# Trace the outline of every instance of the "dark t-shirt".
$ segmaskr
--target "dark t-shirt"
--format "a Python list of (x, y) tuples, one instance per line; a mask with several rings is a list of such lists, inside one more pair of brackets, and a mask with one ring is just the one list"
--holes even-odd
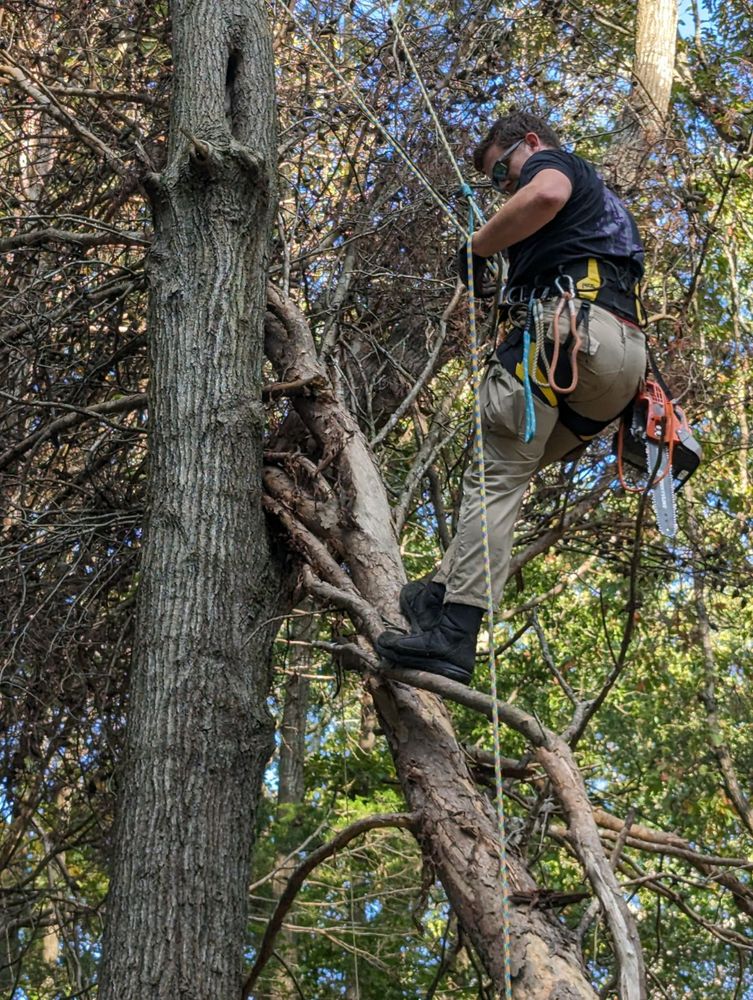
[(508, 247), (509, 267), (507, 287), (543, 284), (542, 280), (561, 270), (570, 261), (592, 257), (613, 262), (621, 271), (628, 266), (636, 281), (642, 276), (644, 253), (637, 227), (631, 214), (617, 196), (607, 187), (591, 165), (576, 155), (560, 150), (546, 149), (535, 153), (526, 161), (521, 171), (519, 187), (524, 187), (543, 169), (555, 169), (566, 175), (572, 184), (572, 195), (553, 219), (529, 237)]

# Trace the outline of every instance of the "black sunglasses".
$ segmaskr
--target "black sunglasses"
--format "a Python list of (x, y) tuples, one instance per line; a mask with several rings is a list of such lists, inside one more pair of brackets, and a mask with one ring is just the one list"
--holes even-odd
[(518, 147), (524, 140), (524, 137), (517, 141), (502, 154), (493, 165), (490, 178), (492, 188), (500, 192), (504, 193), (504, 189), (503, 185), (509, 175), (509, 164), (506, 162)]

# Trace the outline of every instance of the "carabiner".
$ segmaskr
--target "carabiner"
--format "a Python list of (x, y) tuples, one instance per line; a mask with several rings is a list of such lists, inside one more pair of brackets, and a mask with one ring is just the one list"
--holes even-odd
[[(554, 284), (561, 297), (570, 299), (575, 297), (575, 286), (572, 276), (568, 274), (564, 274), (556, 277), (554, 281)], [(570, 286), (566, 289), (563, 288), (561, 282), (565, 281)]]
[[(575, 286), (571, 275), (559, 275), (554, 282), (555, 286), (560, 295), (554, 313), (551, 326), (553, 343), (552, 357), (548, 374), (549, 387), (555, 392), (564, 395), (573, 392), (578, 383), (578, 366), (577, 355), (581, 345), (581, 340), (577, 327), (577, 317), (574, 300), (575, 296)], [(569, 334), (572, 341), (569, 353), (571, 365), (572, 380), (569, 386), (560, 386), (556, 381), (556, 370), (560, 351), (559, 320), (564, 303), (567, 303), (569, 319)], [(563, 289), (563, 283), (570, 286)]]

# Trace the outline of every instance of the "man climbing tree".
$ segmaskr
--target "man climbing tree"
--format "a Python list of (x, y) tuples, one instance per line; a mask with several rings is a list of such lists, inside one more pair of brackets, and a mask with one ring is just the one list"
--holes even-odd
[[(477, 466), (467, 470), (458, 531), (432, 580), (409, 583), (401, 591), (401, 609), (414, 629), (410, 635), (387, 631), (376, 641), (379, 652), (399, 666), (424, 669), (464, 683), (471, 682), (478, 631), (487, 602), (482, 504), (486, 504), (493, 599), (498, 605), (509, 567), (515, 521), (528, 483), (539, 468), (577, 454), (624, 409), (634, 395), (645, 370), (646, 357), (637, 284), (643, 273), (643, 249), (633, 216), (584, 159), (563, 150), (556, 134), (541, 118), (529, 113), (514, 111), (494, 123), (474, 154), (474, 163), (496, 190), (512, 196), (472, 239), (472, 275), (468, 274), (468, 246), (461, 246), (458, 256), (459, 275), (472, 292), (489, 293), (488, 262), (496, 253), (507, 251), (509, 270), (502, 313), (506, 321), (505, 339), (490, 359), (480, 392), (486, 489), (482, 487)], [(536, 344), (526, 347), (533, 330)]]
[[(453, 238), (417, 176), (391, 153), (344, 85), (363, 95), (372, 115), (405, 136), (406, 151), (440, 193), (455, 186), (418, 93), (421, 74), (454, 149), (467, 147), (466, 122), (497, 118), (499, 94), (547, 98), (577, 149), (605, 166), (612, 142), (601, 131), (626, 101), (633, 44), (629, 11), (544, 4), (414, 8), (404, 33), (419, 72), (409, 71), (382, 11), (306, 5), (276, 9), (281, 173), (265, 322), (269, 363), (261, 370), (257, 349), (270, 210), (274, 215), (275, 138), (258, 108), (271, 92), (272, 74), (251, 83), (250, 69), (270, 66), (234, 18), (245, 4), (183, 4), (132, 4), (117, 10), (5, 0), (0, 78), (8, 98), (3, 167), (7, 202), (1, 237), (7, 269), (2, 336), (4, 534), (2, 548), (3, 795), (0, 985), (25, 994), (238, 997), (241, 957), (248, 996), (499, 996), (505, 987), (503, 932), (509, 930), (511, 988), (516, 999), (687, 994), (718, 1000), (749, 989), (749, 805), (743, 770), (749, 749), (736, 722), (745, 711), (746, 622), (750, 399), (744, 296), (752, 264), (745, 240), (751, 184), (745, 170), (744, 72), (735, 75), (730, 54), (744, 50), (739, 0), (713, 28), (680, 45), (687, 89), (675, 73), (674, 28), (667, 34), (661, 135), (613, 158), (639, 165), (641, 229), (666, 280), (647, 291), (658, 343), (671, 350), (673, 385), (719, 415), (716, 468), (700, 480), (691, 515), (704, 525), (672, 553), (636, 532), (631, 499), (611, 491), (598, 447), (574, 482), (547, 468), (519, 514), (512, 572), (522, 590), (493, 637), (507, 647), (500, 696), (511, 912), (501, 906), (500, 843), (489, 793), (494, 753), (487, 697), (440, 676), (384, 669), (368, 645), (397, 614), (400, 585), (432, 566), (463, 463), (465, 313), (439, 265)], [(274, 812), (275, 771), (258, 808), (259, 776), (271, 744), (267, 704), (278, 713), (305, 776), (295, 807)], [(266, 507), (285, 587), (262, 575), (264, 524), (250, 515), (263, 456)], [(104, 911), (113, 797), (124, 797), (110, 898)], [(143, 546), (146, 427), (153, 433), (151, 532)], [(267, 629), (282, 621), (271, 699), (265, 686)], [(662, 105), (636, 58), (636, 99), (653, 111)], [(261, 826), (251, 893), (245, 894), (249, 833)], [(153, 234), (139, 180), (147, 169), (158, 227)], [(365, 672), (334, 688), (332, 660)], [(129, 676), (133, 725), (126, 756), (122, 735)], [(172, 87), (183, 109), (164, 137)], [(102, 914), (110, 921), (104, 970), (99, 965)], [(138, 627), (132, 624), (136, 583), (144, 589)], [(155, 298), (147, 329), (146, 274)], [(196, 103), (199, 82), (210, 85), (210, 101)], [(206, 321), (208, 296), (223, 322)], [(648, 11), (653, 54), (659, 21)], [(307, 705), (290, 692), (311, 685)], [(646, 987), (640, 948), (651, 956)], [(711, 364), (715, 379), (690, 379)], [(644, 139), (641, 113), (627, 115)], [(632, 174), (613, 189), (634, 190)]]

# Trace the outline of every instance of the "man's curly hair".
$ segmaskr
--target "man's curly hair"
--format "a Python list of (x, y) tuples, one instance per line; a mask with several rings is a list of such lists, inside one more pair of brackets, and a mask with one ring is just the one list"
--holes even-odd
[(531, 113), (512, 108), (508, 114), (496, 120), (491, 126), (483, 141), (473, 151), (473, 162), (476, 169), (482, 173), (485, 154), (492, 145), (499, 145), (506, 148), (523, 138), (527, 133), (534, 132), (545, 146), (557, 149), (562, 148), (559, 138), (549, 125), (540, 117)]

